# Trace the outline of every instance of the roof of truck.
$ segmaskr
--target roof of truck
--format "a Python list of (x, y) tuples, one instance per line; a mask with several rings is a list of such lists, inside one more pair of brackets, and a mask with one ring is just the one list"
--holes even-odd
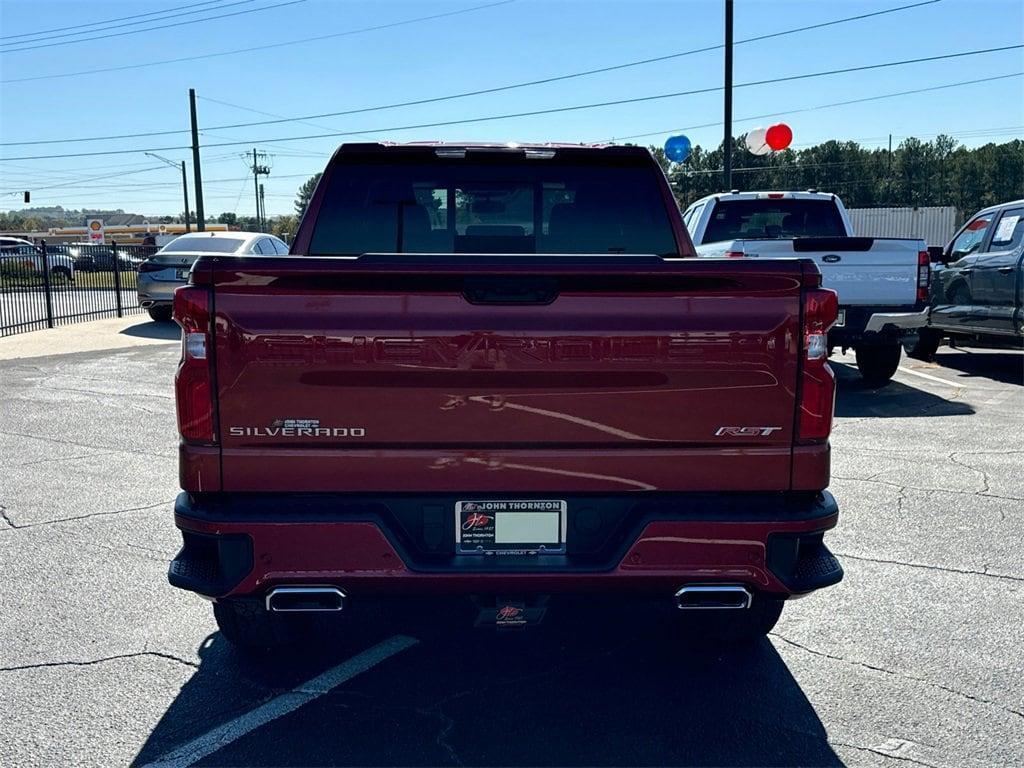
[[(510, 149), (529, 148), (542, 148), (565, 149), (575, 148), (596, 149), (622, 146), (605, 143), (541, 142), (513, 142), (448, 141), (427, 140), (423, 141), (403, 142), (384, 141), (371, 143), (386, 147), (402, 146), (415, 147), (483, 148), (506, 148)], [(341, 146), (356, 146), (365, 147), (369, 144), (355, 143), (351, 144), (347, 143)]]
[(829, 200), (837, 199), (833, 193), (811, 190), (803, 191), (787, 190), (774, 190), (772, 191), (748, 191), (742, 192), (736, 191), (716, 193), (705, 197), (693, 202), (690, 207), (709, 200), (723, 200), (727, 201), (742, 200), (771, 199)]

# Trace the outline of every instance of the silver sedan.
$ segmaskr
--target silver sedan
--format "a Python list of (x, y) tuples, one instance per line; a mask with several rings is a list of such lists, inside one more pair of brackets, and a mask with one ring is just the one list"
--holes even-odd
[(152, 319), (161, 322), (170, 322), (174, 290), (187, 282), (192, 265), (201, 255), (261, 255), (265, 256), (288, 255), (289, 247), (277, 237), (261, 233), (245, 232), (218, 232), (195, 232), (180, 236), (166, 245), (158, 252), (139, 266), (137, 278), (137, 286), (140, 306), (147, 309)]

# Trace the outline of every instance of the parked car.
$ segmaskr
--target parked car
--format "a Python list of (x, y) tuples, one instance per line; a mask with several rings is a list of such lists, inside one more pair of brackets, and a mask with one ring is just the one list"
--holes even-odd
[(1021, 348), (1024, 344), (1024, 199), (983, 209), (970, 218), (942, 251), (931, 284), (928, 324), (920, 333), (917, 342), (909, 347), (908, 354), (921, 359), (931, 359), (944, 338)]
[(207, 254), (240, 256), (247, 255), (271, 256), (288, 254), (288, 246), (276, 236), (250, 232), (223, 232), (217, 231), (186, 234), (176, 238), (138, 266), (137, 285), (140, 306), (147, 309), (152, 319), (161, 322), (170, 322), (174, 290), (187, 282), (189, 272), (196, 259), (201, 255)]
[[(41, 247), (27, 240), (13, 237), (0, 237), (0, 265), (8, 275), (23, 269), (27, 274), (39, 274), (43, 272), (44, 259)], [(45, 262), (48, 266), (51, 278), (73, 281), (75, 270), (74, 259), (57, 248), (47, 248)]]
[(823, 274), (823, 285), (837, 291), (840, 303), (839, 320), (829, 333), (829, 347), (854, 348), (859, 371), (869, 387), (887, 384), (899, 365), (903, 341), (913, 341), (926, 320), (930, 260), (924, 240), (912, 239), (855, 237), (846, 210), (837, 195), (815, 192), (735, 192), (705, 197), (688, 207), (683, 217), (690, 231), (699, 257), (794, 258), (812, 258)]
[(838, 301), (810, 260), (697, 260), (664, 175), (648, 150), (639, 147), (352, 144), (334, 153), (291, 246), (302, 258), (200, 257), (174, 300), (174, 317), (183, 329), (182, 358), (176, 374), (181, 493), (174, 508), (184, 545), (168, 570), (172, 585), (209, 597), (223, 637), (236, 645), (265, 647), (301, 637), (303, 613), (341, 613), (384, 596), (464, 598), (484, 626), (513, 627), (535, 623), (563, 597), (623, 595), (669, 607), (691, 637), (724, 641), (760, 638), (777, 622), (785, 600), (839, 582), (843, 570), (822, 540), (839, 516), (829, 485), (829, 444), (836, 384), (828, 366), (826, 333), (837, 317)]
[(113, 249), (103, 245), (81, 244), (73, 244), (67, 247), (67, 252), (74, 260), (75, 269), (84, 272), (113, 272), (116, 261), (120, 272), (133, 271), (137, 268), (139, 261), (133, 259), (125, 253), (115, 253)]

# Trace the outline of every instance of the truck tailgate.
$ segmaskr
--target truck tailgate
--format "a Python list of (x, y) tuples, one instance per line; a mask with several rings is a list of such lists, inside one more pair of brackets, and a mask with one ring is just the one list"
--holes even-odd
[[(643, 257), (559, 258), (435, 257), (429, 265), (408, 255), (346, 259), (324, 258), (216, 259), (197, 267), (195, 281), (214, 285), (215, 355), (224, 490), (307, 490), (398, 491), (516, 489), (524, 482), (564, 490), (698, 490), (724, 486), (740, 490), (786, 490), (790, 484), (803, 270), (799, 261), (704, 262)], [(764, 428), (764, 434), (736, 435), (740, 428)]]
[(771, 240), (745, 240), (743, 250), (748, 258), (800, 257), (812, 259), (822, 272), (822, 286), (837, 291), (841, 306), (895, 306), (916, 304), (918, 257), (921, 246), (919, 241), (911, 239), (844, 237), (829, 238), (807, 238)]

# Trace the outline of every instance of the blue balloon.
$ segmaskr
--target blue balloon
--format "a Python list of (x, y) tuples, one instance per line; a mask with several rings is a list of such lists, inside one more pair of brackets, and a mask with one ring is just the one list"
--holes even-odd
[(668, 159), (679, 164), (687, 159), (692, 149), (691, 141), (684, 134), (667, 138), (664, 148), (665, 153)]

